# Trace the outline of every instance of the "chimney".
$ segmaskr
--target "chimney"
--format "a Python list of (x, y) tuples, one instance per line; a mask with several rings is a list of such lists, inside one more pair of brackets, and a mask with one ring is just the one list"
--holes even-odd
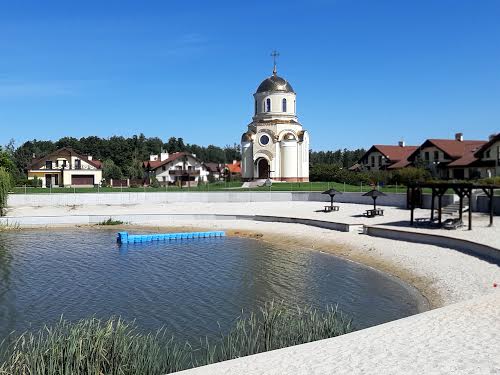
[(148, 160), (153, 161), (157, 161), (158, 159), (158, 155), (150, 155), (150, 159)]
[(462, 142), (463, 140), (463, 133), (456, 133), (455, 136), (455, 140), (458, 141)]
[(398, 145), (401, 147), (405, 147), (405, 142), (406, 141), (402, 140), (398, 142)]
[(34, 152), (32, 155), (33, 160), (34, 159), (36, 159), (36, 155)]
[(161, 152), (160, 157), (160, 161), (163, 161), (169, 158), (169, 153), (167, 152)]
[(93, 159), (92, 155), (88, 155), (87, 158), (89, 160), (93, 160)]

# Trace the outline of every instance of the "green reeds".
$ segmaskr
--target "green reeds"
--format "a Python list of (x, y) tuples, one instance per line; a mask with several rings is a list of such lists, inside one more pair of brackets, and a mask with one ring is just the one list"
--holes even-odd
[(253, 354), (340, 335), (352, 331), (351, 321), (335, 307), (330, 307), (320, 313), (310, 307), (291, 309), (286, 308), (283, 304), (271, 302), (266, 304), (259, 312), (240, 316), (227, 334), (222, 333), (218, 339), (201, 339), (197, 345), (177, 343), (164, 329), (149, 334), (141, 333), (133, 323), (127, 323), (119, 318), (112, 318), (108, 320), (88, 319), (72, 323), (62, 319), (52, 327), (47, 327), (35, 332), (28, 332), (16, 337), (11, 337), (10, 343), (4, 342), (0, 347), (0, 357), (4, 361), (0, 366), (0, 374), (41, 375), (64, 375), (89, 374), (93, 375), (122, 374), (164, 374)]
[(120, 225), (124, 224), (124, 222), (119, 220), (113, 220), (111, 217), (106, 220), (104, 220), (98, 223), (97, 225), (107, 226), (116, 225)]

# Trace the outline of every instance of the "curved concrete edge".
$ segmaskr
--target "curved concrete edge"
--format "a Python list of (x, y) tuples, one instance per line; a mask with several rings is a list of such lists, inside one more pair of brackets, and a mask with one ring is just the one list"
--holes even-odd
[(163, 221), (174, 218), (181, 218), (185, 220), (249, 220), (267, 222), (275, 222), (300, 224), (312, 226), (344, 232), (349, 232), (363, 227), (363, 224), (352, 224), (333, 222), (302, 218), (273, 216), (255, 215), (238, 215), (216, 214), (128, 214), (124, 215), (78, 215), (56, 216), (35, 216), (13, 217), (4, 217), (0, 218), (0, 225), (26, 227), (31, 227), (57, 225), (94, 225), (109, 219), (122, 221), (126, 223), (135, 224), (141, 224), (147, 221), (152, 224), (158, 224)]
[(365, 234), (371, 236), (416, 243), (433, 245), (435, 246), (453, 249), (459, 251), (475, 256), (488, 261), (492, 261), (496, 263), (500, 262), (500, 250), (494, 247), (463, 239), (429, 233), (425, 233), (389, 228), (378, 226), (365, 226), (364, 229)]

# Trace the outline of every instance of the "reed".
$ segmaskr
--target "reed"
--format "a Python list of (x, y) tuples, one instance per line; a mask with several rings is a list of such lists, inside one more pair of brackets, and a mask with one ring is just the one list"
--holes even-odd
[(257, 312), (246, 315), (242, 313), (228, 333), (221, 333), (217, 339), (200, 339), (196, 346), (189, 343), (180, 344), (163, 329), (153, 333), (146, 334), (139, 331), (134, 323), (128, 323), (119, 318), (104, 320), (93, 318), (72, 323), (62, 319), (54, 326), (12, 337), (0, 345), (0, 358), (4, 361), (0, 366), (0, 374), (27, 375), (114, 374), (165, 374), (193, 367), (231, 359), (344, 334), (352, 330), (351, 321), (335, 307), (328, 307), (323, 313), (309, 307), (288, 309), (281, 303), (269, 302)]
[(13, 187), (12, 178), (10, 174), (2, 167), (0, 167), (0, 216), (4, 216), (5, 208), (7, 204), (7, 198), (9, 190)]
[(119, 220), (113, 220), (111, 217), (106, 220), (104, 220), (98, 223), (97, 225), (105, 226), (120, 225), (124, 224), (124, 222)]

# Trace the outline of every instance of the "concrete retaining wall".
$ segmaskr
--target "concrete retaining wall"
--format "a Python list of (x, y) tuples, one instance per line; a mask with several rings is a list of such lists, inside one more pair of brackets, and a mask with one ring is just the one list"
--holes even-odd
[[(20, 207), (90, 205), (129, 205), (147, 203), (159, 204), (173, 202), (199, 202), (206, 203), (229, 202), (260, 202), (309, 201), (330, 202), (330, 196), (317, 192), (229, 192), (160, 192), (154, 193), (150, 192), (80, 193), (76, 194), (66, 193), (42, 194), (13, 194), (8, 196), (8, 206), (13, 208)], [(334, 201), (342, 203), (373, 204), (372, 198), (363, 196), (363, 193), (348, 192), (334, 196)], [(406, 208), (406, 193), (388, 193), (387, 196), (378, 198), (376, 203), (381, 206), (391, 206)], [(473, 211), (488, 212), (488, 198), (484, 196), (477, 196), (477, 204), (473, 204)], [(442, 197), (443, 207), (459, 199), (454, 195), (447, 195)], [(431, 195), (423, 195), (423, 208), (431, 208)], [(496, 196), (494, 201), (496, 215), (500, 215), (500, 196)]]
[(0, 225), (12, 226), (29, 227), (64, 225), (94, 225), (109, 219), (120, 221), (131, 224), (167, 225), (170, 220), (174, 219), (187, 221), (226, 220), (249, 220), (269, 222), (294, 223), (329, 229), (338, 231), (347, 232), (361, 229), (363, 224), (350, 224), (300, 218), (272, 216), (254, 215), (235, 215), (213, 214), (126, 214), (124, 215), (79, 215), (57, 216), (43, 216), (3, 217), (0, 218)]
[(426, 244), (453, 249), (491, 261), (500, 262), (500, 250), (490, 246), (462, 239), (439, 235), (387, 228), (380, 226), (365, 226), (365, 232), (367, 235), (402, 241)]

